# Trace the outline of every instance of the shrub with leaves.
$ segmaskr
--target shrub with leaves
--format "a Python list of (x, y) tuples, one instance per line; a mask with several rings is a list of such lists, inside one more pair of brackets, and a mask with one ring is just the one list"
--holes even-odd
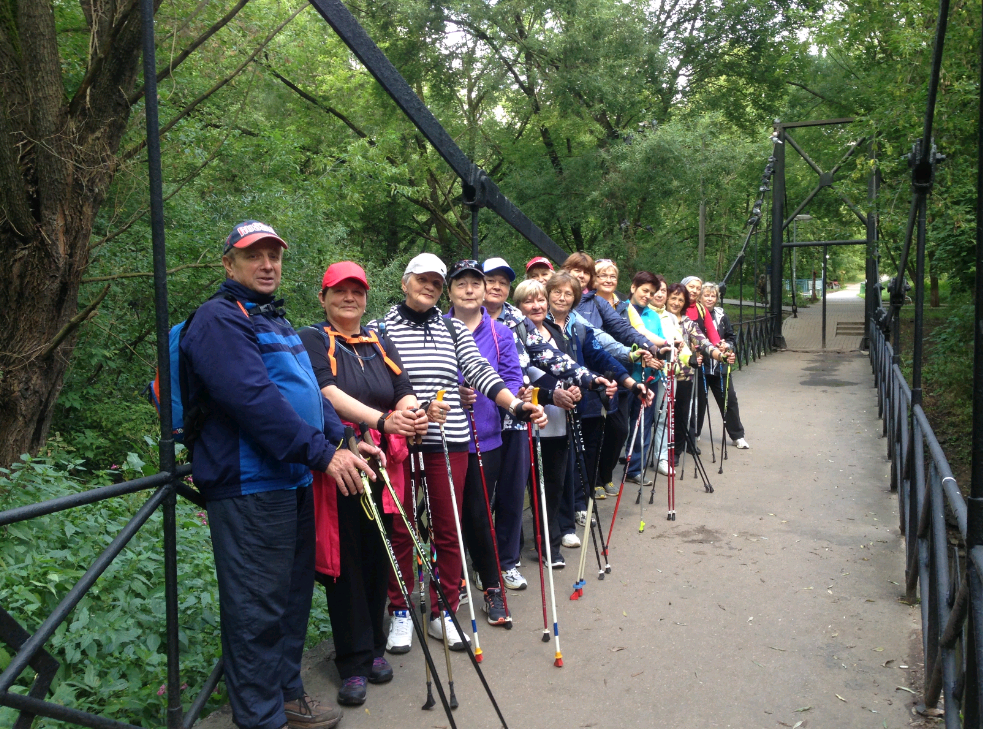
[[(164, 726), (166, 667), (162, 518), (158, 509), (45, 644), (47, 649), (61, 664), (48, 698), (61, 704), (146, 727)], [(17, 523), (4, 528), (0, 540), (0, 604), (29, 632), (33, 633), (151, 494), (142, 492)], [(177, 508), (177, 538), (182, 696), (185, 709), (190, 705), (221, 653), (218, 596), (206, 511), (180, 499)], [(83, 461), (49, 440), (48, 457), (24, 457), (10, 469), (0, 469), (0, 510), (59, 497), (143, 474), (144, 464), (132, 453), (125, 464), (98, 473), (84, 470)], [(323, 591), (316, 591), (307, 645), (318, 643), (330, 633)], [(222, 682), (203, 712), (214, 710), (227, 700)], [(28, 668), (11, 691), (26, 693), (34, 675)], [(0, 707), (0, 726), (12, 726), (15, 713)], [(0, 671), (10, 663), (11, 653), (0, 643)], [(36, 727), (62, 726), (60, 722), (39, 718)]]

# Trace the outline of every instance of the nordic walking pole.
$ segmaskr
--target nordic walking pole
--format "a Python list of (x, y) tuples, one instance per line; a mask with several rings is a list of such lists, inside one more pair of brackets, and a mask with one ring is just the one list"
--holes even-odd
[[(507, 723), (470, 645), (467, 641), (463, 641), (465, 649), (483, 687), (504, 729), (508, 729)], [(401, 518), (405, 524), (416, 549), (422, 553), (423, 548), (412, 527), (403, 505), (398, 498), (386, 471), (380, 467), (383, 482), (387, 488)], [(436, 555), (434, 551), (434, 566), (428, 562), (424, 563), (432, 583), (437, 593), (438, 601), (449, 608), (449, 602), (435, 570)], [(447, 612), (455, 628), (463, 638), (464, 634), (454, 612), (448, 609)], [(360, 424), (363, 433), (363, 437), (367, 442), (372, 443), (372, 439), (368, 427), (364, 424)], [(427, 496), (426, 488), (423, 495)], [(421, 468), (422, 466), (422, 452), (421, 455)]]
[(609, 548), (617, 515), (624, 489), (627, 473), (631, 460), (640, 425), (643, 422), (642, 409), (640, 409), (640, 413), (630, 440), (630, 446), (627, 452), (625, 468), (623, 474), (609, 529), (607, 540), (607, 548)]
[(678, 366), (678, 359), (674, 346), (669, 368), (668, 383), (669, 401), (667, 407), (666, 429), (668, 468), (669, 473), (667, 477), (667, 497), (668, 503), (667, 520), (674, 521), (676, 517), (674, 500), (675, 480), (675, 424), (676, 370)]
[[(426, 600), (424, 590), (423, 569), (422, 564), (424, 556), (414, 549), (417, 562), (417, 579), (420, 591), (419, 599), (420, 613), (420, 620), (426, 618)], [(414, 444), (408, 442), (410, 462), (410, 478), (411, 498), (414, 514), (416, 513), (417, 493), (416, 460)], [(431, 710), (435, 704), (432, 692), (432, 676), (430, 663), (425, 662), (426, 672), (427, 697), (422, 709)], [(452, 700), (457, 701), (453, 695), (453, 683), (449, 676)], [(414, 610), (407, 601), (408, 613)], [(411, 530), (415, 529), (415, 523), (407, 527)], [(419, 639), (425, 642), (425, 636), (420, 635)]]
[[(655, 457), (661, 461), (661, 451), (664, 434), (665, 422), (662, 421), (664, 417), (663, 413), (666, 409), (668, 391), (667, 382), (662, 385), (662, 392), (652, 433), (650, 453), (658, 453)], [(656, 472), (653, 478), (653, 482), (650, 494), (649, 505), (654, 504), (654, 499), (659, 472), (656, 466)], [(656, 436), (660, 424), (663, 424), (663, 437), (656, 443)]]
[[(473, 405), (468, 410), (479, 470), (484, 496), (495, 559), (496, 571), (500, 573), (501, 569), (497, 539), (483, 465)], [(512, 629), (512, 618), (508, 606), (505, 587), (500, 578), (500, 588), (506, 615), (505, 629)]]
[[(563, 661), (560, 646), (553, 575), (551, 547), (550, 543), (543, 469), (540, 435), (540, 430), (538, 426), (533, 426), (535, 435), (536, 465), (538, 470), (539, 492), (541, 507), (543, 534), (543, 539), (545, 543), (548, 566), (550, 591), (553, 621), (553, 631), (555, 643), (555, 654), (554, 667), (563, 667)], [(532, 395), (532, 401), (534, 405), (538, 404), (538, 394), (539, 388), (533, 388)]]
[[(432, 558), (429, 571), (432, 580), (440, 581), (436, 566), (436, 549), (432, 526), (433, 522), (430, 504), (428, 488), (425, 483), (425, 473), (422, 450), (418, 449), (423, 437), (418, 435), (410, 449), (411, 458), (419, 457), (420, 476), (428, 521), (431, 551), (429, 555), (424, 554), (416, 521), (416, 485), (413, 481), (413, 524), (407, 527), (414, 539), (415, 550), (419, 556), (418, 569), (418, 579), (420, 587), (420, 618), (426, 617), (426, 604), (425, 589), (422, 571), (425, 559)], [(442, 630), (442, 642), (446, 666), (448, 674), (449, 702), (452, 709), (458, 708), (459, 704), (454, 689), (454, 680), (449, 645), (449, 639), (446, 632)], [(450, 611), (450, 605), (442, 598), (437, 599), (438, 614), (444, 611)], [(362, 434), (368, 434), (368, 427), (361, 423)], [(411, 475), (415, 470), (411, 459)], [(425, 704), (423, 709), (432, 708), (432, 702), (429, 707)], [(388, 483), (388, 473), (385, 478)]]
[(714, 441), (712, 427), (712, 419), (709, 413), (709, 388), (704, 367), (701, 365), (700, 372), (703, 383), (704, 397), (707, 403), (707, 408), (705, 413), (709, 432), (709, 441), (711, 445), (712, 463), (716, 462), (715, 448), (713, 446)]
[[(426, 636), (422, 626), (422, 621), (417, 617), (408, 588), (402, 574), (391, 543), (386, 534), (378, 508), (372, 496), (372, 491), (368, 477), (364, 472), (360, 472), (363, 491), (361, 498), (362, 506), (370, 520), (375, 523), (385, 546), (387, 554), (402, 596), (407, 605), (414, 627), (424, 653), (428, 676), (427, 690), (428, 696), (424, 709), (430, 709), (433, 701), (430, 682), (431, 674), (436, 681), (437, 691), (451, 727), (456, 727), (452, 711), (436, 671), (432, 655), (426, 643)], [(345, 439), (352, 453), (358, 454), (357, 442), (354, 429), (350, 427), (345, 427)], [(381, 473), (385, 471), (377, 459), (376, 465)]]
[[(544, 576), (540, 518), (536, 472), (536, 467), (533, 440), (532, 425), (529, 421), (527, 428), (529, 439), (531, 474), (533, 491), (531, 499), (534, 515), (534, 529), (541, 585), (543, 620), (544, 627), (542, 641), (547, 643), (550, 641), (546, 601), (545, 577)], [(538, 396), (538, 388), (533, 388), (533, 405), (537, 404)]]
[[(573, 438), (576, 455), (576, 461), (581, 480), (582, 490), (587, 506), (584, 528), (584, 535), (581, 545), (582, 555), (584, 555), (588, 529), (590, 533), (598, 566), (598, 579), (603, 581), (605, 573), (601, 563), (600, 551), (598, 547), (595, 529), (593, 485), (587, 483), (585, 448), (582, 431), (582, 426), (579, 414), (576, 409), (567, 412), (568, 424), (572, 424)], [(578, 578), (578, 583), (581, 590), (585, 584), (582, 570)], [(581, 563), (585, 567), (585, 557), (582, 556)], [(601, 438), (603, 446), (603, 425)], [(600, 451), (598, 451), (598, 461), (600, 458)]]
[[(483, 659), (483, 655), (479, 644), (477, 624), (474, 612), (474, 605), (471, 597), (470, 582), (467, 578), (466, 559), (466, 553), (464, 545), (459, 513), (447, 443), (443, 423), (438, 423), (447, 471), (454, 520), (456, 529), (458, 544), (462, 561), (466, 594), (467, 594), (469, 611), (474, 642), (474, 650), (475, 658), (480, 663)], [(446, 390), (439, 390), (436, 395), (437, 402), (442, 401)]]
[(726, 428), (726, 414), (728, 406), (729, 390), (729, 384), (731, 372), (731, 365), (727, 362), (727, 369), (725, 379), (722, 379), (724, 390), (724, 396), (723, 419), (724, 425), (722, 429), (722, 434), (721, 453), (720, 466), (718, 470), (718, 474), (723, 474), (723, 462), (727, 459), (726, 446), (727, 435)]

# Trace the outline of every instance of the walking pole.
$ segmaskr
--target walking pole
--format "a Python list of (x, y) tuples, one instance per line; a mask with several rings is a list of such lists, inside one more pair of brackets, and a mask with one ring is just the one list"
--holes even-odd
[[(534, 529), (540, 577), (544, 631), (543, 632), (542, 641), (548, 643), (550, 640), (547, 614), (545, 580), (544, 574), (540, 522), (540, 517), (535, 459), (533, 440), (532, 423), (528, 422), (527, 427), (529, 439), (531, 474), (533, 491), (531, 499), (534, 515)], [(533, 405), (537, 404), (538, 394), (538, 388), (533, 389)]]
[[(466, 553), (464, 545), (459, 513), (447, 443), (443, 423), (438, 423), (447, 471), (451, 500), (459, 550), (461, 555), (462, 565), (466, 567)], [(470, 582), (467, 577), (467, 568), (463, 572), (472, 630), (474, 641), (474, 653), (477, 661), (481, 662), (483, 657), (478, 638), (478, 631), (474, 611), (474, 605), (471, 597)], [(438, 390), (436, 397), (438, 402), (442, 401), (446, 390)], [(446, 629), (441, 632), (446, 633)]]
[[(482, 460), (475, 416), (473, 406), (468, 408), (469, 415), (484, 496), (495, 559), (496, 571), (500, 573), (501, 569), (501, 564), (499, 560), (499, 553), (490, 502)], [(508, 606), (505, 587), (500, 578), (500, 590), (506, 615), (505, 629), (512, 629), (512, 618)]]
[[(650, 453), (656, 453), (661, 454), (662, 442), (661, 438), (657, 444), (655, 442), (659, 424), (661, 423), (665, 426), (663, 422), (663, 411), (666, 411), (666, 405), (669, 392), (668, 381), (663, 387), (663, 391), (656, 417), (651, 441), (653, 445), (650, 449)], [(656, 474), (653, 478), (653, 482), (650, 494), (649, 505), (654, 504), (654, 497), (659, 473), (656, 467)]]
[[(370, 463), (374, 460), (399, 514), (405, 524), (416, 549), (422, 553), (423, 548), (398, 497), (385, 469), (381, 465), (377, 459), (371, 459)], [(476, 656), (468, 642), (463, 640), (465, 649), (483, 687), (504, 729), (508, 729), (507, 723), (480, 666)], [(424, 562), (432, 584), (436, 590), (439, 602), (449, 607), (449, 602), (435, 570), (436, 555), (434, 551), (434, 565)], [(463, 638), (464, 634), (454, 612), (448, 609), (447, 612), (455, 628)], [(363, 423), (359, 426), (363, 434), (363, 440), (374, 445), (368, 426)], [(446, 637), (446, 629), (442, 631)], [(424, 493), (427, 496), (425, 488)]]
[[(422, 451), (419, 447), (423, 437), (418, 435), (410, 447), (411, 458), (419, 457), (419, 470), (428, 522), (430, 550), (429, 555), (430, 562), (428, 572), (431, 576), (431, 581), (436, 580), (439, 586), (439, 574), (437, 570), (437, 555), (433, 529), (433, 523), (428, 486), (425, 482), (425, 471)], [(415, 517), (408, 529), (413, 537), (415, 550), (419, 556), (418, 567), (418, 578), (420, 589), (420, 618), (427, 616), (425, 590), (422, 569), (428, 555), (424, 554)], [(451, 708), (457, 708), (459, 704), (455, 694), (453, 672), (450, 656), (449, 641), (446, 631), (442, 630), (442, 641), (446, 666), (448, 673), (448, 682)], [(451, 611), (449, 603), (438, 592), (438, 614)], [(416, 515), (416, 499), (415, 482), (413, 482), (413, 514)], [(363, 434), (368, 433), (367, 426), (360, 425)], [(415, 470), (411, 459), (411, 475)], [(384, 478), (388, 482), (388, 472)], [(431, 708), (433, 704), (429, 707), (425, 704), (423, 708)]]
[[(598, 579), (603, 581), (605, 572), (601, 564), (600, 550), (598, 549), (596, 532), (594, 526), (593, 506), (594, 508), (593, 485), (588, 485), (586, 478), (585, 450), (579, 414), (576, 409), (567, 412), (568, 425), (572, 430), (577, 466), (587, 507), (584, 528), (584, 534), (581, 544), (580, 572), (575, 587), (575, 591), (579, 590), (578, 597), (582, 595), (582, 588), (586, 585), (583, 576), (583, 570), (585, 566), (587, 534), (589, 529), (598, 565)], [(600, 451), (598, 451), (598, 461), (600, 458)], [(603, 442), (603, 426), (601, 439)]]
[(706, 418), (709, 431), (709, 441), (711, 445), (712, 462), (716, 462), (715, 448), (713, 446), (712, 418), (710, 418), (709, 411), (709, 399), (708, 384), (705, 371), (704, 366), (701, 366), (700, 371), (703, 383), (704, 395), (707, 405)]
[(623, 493), (627, 475), (627, 471), (630, 465), (635, 443), (637, 439), (640, 426), (643, 421), (643, 415), (644, 407), (642, 407), (637, 420), (630, 439), (630, 446), (627, 452), (626, 461), (620, 486), (608, 533), (606, 549), (609, 548), (618, 511)]
[(668, 503), (667, 520), (675, 521), (676, 517), (674, 500), (675, 480), (675, 439), (674, 430), (675, 426), (674, 417), (676, 390), (676, 372), (678, 365), (678, 360), (675, 347), (673, 347), (670, 363), (668, 378), (668, 384), (669, 400), (667, 408), (666, 427), (668, 469), (669, 473), (667, 477), (667, 499)]
[[(415, 631), (421, 644), (427, 668), (427, 701), (422, 709), (430, 709), (434, 705), (431, 689), (431, 674), (436, 681), (437, 691), (451, 727), (456, 729), (452, 711), (453, 706), (449, 703), (439, 679), (431, 653), (426, 643), (426, 637), (421, 620), (417, 616), (408, 588), (405, 582), (391, 543), (386, 534), (378, 508), (372, 497), (372, 491), (369, 480), (364, 472), (360, 472), (363, 491), (361, 502), (368, 518), (375, 523), (386, 548), (387, 554), (402, 596), (407, 605)], [(345, 427), (345, 439), (352, 453), (358, 454), (357, 444), (354, 428)], [(381, 472), (385, 470), (376, 462)], [(394, 492), (390, 495), (395, 496)]]
[(723, 474), (723, 462), (727, 459), (726, 444), (727, 437), (726, 426), (726, 414), (728, 406), (729, 390), (729, 383), (731, 372), (731, 365), (727, 362), (727, 369), (725, 379), (722, 379), (724, 390), (724, 398), (723, 419), (724, 423), (722, 435), (721, 454), (720, 466), (718, 470), (718, 474)]
[(684, 437), (683, 450), (680, 456), (679, 470), (681, 479), (685, 478), (685, 462), (687, 453), (692, 452), (695, 457), (695, 445), (690, 442), (689, 433), (693, 418), (693, 411), (694, 399), (696, 395), (696, 378), (694, 373), (690, 389), (690, 395), (686, 410), (686, 423), (684, 431)]
[[(540, 435), (540, 430), (538, 426), (534, 426), (536, 453), (536, 463), (538, 471), (539, 495), (541, 506), (543, 537), (546, 547), (551, 602), (553, 621), (553, 631), (555, 643), (555, 654), (554, 667), (563, 667), (563, 661), (560, 646), (556, 606), (551, 548), (548, 523)], [(539, 388), (532, 388), (532, 405), (538, 405), (538, 396)]]

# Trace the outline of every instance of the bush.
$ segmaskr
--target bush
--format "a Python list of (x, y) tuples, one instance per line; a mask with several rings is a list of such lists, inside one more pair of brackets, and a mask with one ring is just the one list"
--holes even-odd
[[(166, 668), (162, 517), (158, 509), (47, 642), (46, 648), (61, 664), (49, 696), (51, 701), (145, 727), (164, 726)], [(149, 496), (141, 492), (7, 526), (0, 542), (0, 603), (29, 633), (36, 629)], [(180, 499), (177, 507), (181, 674), (185, 710), (191, 704), (221, 653), (217, 585), (205, 511)], [(141, 461), (133, 453), (125, 465), (98, 472), (86, 472), (81, 459), (56, 442), (46, 458), (25, 456), (9, 470), (0, 468), (0, 511), (143, 475)], [(323, 591), (316, 591), (307, 645), (321, 641), (330, 630)], [(202, 713), (214, 710), (228, 700), (222, 682)], [(12, 690), (25, 693), (34, 674), (27, 669)], [(10, 709), (0, 708), (0, 726), (12, 726), (15, 715)], [(6, 667), (11, 656), (0, 643), (0, 670)], [(61, 722), (39, 718), (36, 727), (62, 726)]]

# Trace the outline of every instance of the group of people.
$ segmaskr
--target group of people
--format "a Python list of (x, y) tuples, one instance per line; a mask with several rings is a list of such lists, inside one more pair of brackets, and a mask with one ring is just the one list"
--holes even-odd
[[(619, 493), (614, 474), (620, 457), (628, 461), (626, 479), (639, 489), (647, 485), (642, 453), (658, 473), (670, 475), (682, 450), (697, 452), (709, 394), (713, 392), (734, 447), (748, 448), (728, 367), (735, 362), (734, 333), (715, 286), (692, 276), (671, 285), (659, 274), (638, 271), (621, 299), (617, 263), (574, 252), (558, 269), (543, 256), (526, 263), (522, 282), (505, 259), (459, 260), (449, 267), (434, 254), (420, 253), (409, 262), (402, 278), (404, 300), (376, 321), (363, 322), (371, 285), (364, 270), (352, 261), (335, 262), (325, 271), (318, 296), (325, 319), (296, 331), (286, 319), (282, 300), (275, 300), (287, 243), (261, 221), (245, 221), (235, 227), (222, 246), (226, 281), (196, 312), (180, 339), (180, 378), (185, 408), (205, 413), (194, 445), (193, 476), (207, 503), (219, 588), (225, 676), (235, 721), (242, 729), (327, 728), (339, 723), (341, 710), (307, 696), (299, 671), (315, 582), (325, 588), (341, 682), (337, 703), (356, 706), (366, 701), (367, 683), (388, 683), (394, 673), (384, 654), (411, 651), (415, 620), (408, 601), (421, 560), (432, 566), (426, 623), (427, 633), (451, 650), (465, 650), (470, 639), (451, 617), (464, 600), (480, 601), (489, 625), (509, 626), (506, 590), (523, 590), (523, 515), (527, 489), (539, 467), (545, 507), (533, 529), (548, 536), (550, 547), (533, 553), (552, 570), (564, 568), (563, 549), (582, 546), (576, 531), (589, 520), (588, 503)], [(541, 455), (535, 464), (531, 442), (535, 430)], [(629, 440), (630, 428), (641, 419), (640, 436)], [(414, 554), (422, 535), (430, 554)], [(670, 409), (675, 416), (673, 433), (665, 432)]]

